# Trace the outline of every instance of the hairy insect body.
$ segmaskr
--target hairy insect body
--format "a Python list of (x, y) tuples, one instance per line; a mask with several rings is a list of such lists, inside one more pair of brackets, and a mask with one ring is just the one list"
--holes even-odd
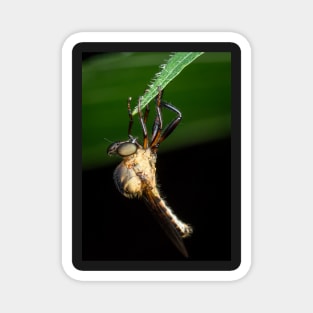
[[(150, 148), (146, 149), (138, 148), (136, 153), (126, 157), (123, 157), (123, 161), (116, 168), (113, 175), (116, 186), (121, 194), (128, 198), (142, 198), (149, 203), (154, 203), (154, 209), (161, 210), (166, 217), (172, 224), (183, 238), (189, 237), (192, 233), (192, 227), (178, 219), (171, 209), (162, 198), (156, 184), (156, 153), (153, 153)], [(156, 211), (155, 214), (160, 213)]]
[(128, 198), (132, 198), (141, 197), (143, 192), (148, 189), (153, 189), (156, 185), (156, 179), (155, 177), (156, 169), (155, 165), (156, 161), (156, 154), (149, 149), (138, 148), (136, 153), (127, 157), (124, 157), (122, 162), (118, 165), (113, 174), (115, 183), (118, 189), (124, 196)]
[[(114, 180), (118, 190), (127, 198), (139, 198), (143, 197), (147, 202), (155, 201), (155, 207), (159, 208), (168, 218), (182, 237), (185, 238), (192, 234), (192, 227), (179, 220), (162, 198), (157, 187), (156, 180), (156, 154), (151, 151), (151, 149), (146, 149), (138, 148), (136, 153), (128, 157), (124, 157), (122, 162), (117, 167), (114, 172)], [(149, 196), (152, 199), (148, 199)]]

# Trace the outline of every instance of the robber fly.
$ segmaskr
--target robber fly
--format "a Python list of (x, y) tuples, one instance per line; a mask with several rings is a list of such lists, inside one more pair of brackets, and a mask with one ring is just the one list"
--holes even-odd
[[(182, 119), (182, 115), (179, 110), (172, 105), (162, 100), (163, 91), (159, 87), (159, 92), (155, 99), (156, 105), (156, 116), (153, 124), (151, 137), (149, 139), (146, 124), (149, 113), (149, 106), (147, 106), (143, 117), (140, 106), (142, 98), (141, 96), (138, 101), (138, 113), (139, 119), (143, 133), (143, 143), (141, 144), (131, 134), (133, 122), (133, 117), (130, 104), (131, 98), (128, 99), (128, 113), (129, 117), (128, 134), (128, 140), (116, 142), (110, 145), (107, 150), (108, 155), (117, 155), (123, 158), (122, 162), (116, 168), (113, 175), (115, 184), (120, 193), (129, 198), (142, 198), (173, 243), (184, 256), (188, 258), (188, 254), (182, 239), (191, 235), (192, 231), (192, 227), (182, 222), (178, 218), (168, 206), (161, 196), (156, 184), (156, 165), (157, 153), (159, 146), (173, 131)], [(162, 112), (163, 108), (169, 109), (177, 114), (176, 118), (163, 129)]]

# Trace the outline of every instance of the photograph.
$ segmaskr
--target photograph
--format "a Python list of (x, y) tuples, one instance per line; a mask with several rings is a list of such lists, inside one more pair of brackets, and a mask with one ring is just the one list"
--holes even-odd
[(79, 269), (163, 269), (174, 270), (235, 269), (240, 263), (240, 90), (233, 80), (239, 77), (238, 64), (234, 66), (234, 45), (230, 44), (206, 46), (201, 52), (184, 50), (179, 45), (168, 52), (165, 45), (153, 50), (154, 46), (133, 46), (133, 53), (114, 45), (108, 49), (106, 45), (94, 47), (82, 45), (77, 47), (73, 71), (73, 263)]

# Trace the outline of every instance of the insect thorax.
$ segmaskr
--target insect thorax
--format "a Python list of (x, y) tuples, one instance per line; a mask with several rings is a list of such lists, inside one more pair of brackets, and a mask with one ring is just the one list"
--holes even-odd
[(146, 188), (155, 188), (156, 184), (156, 180), (155, 175), (156, 169), (155, 165), (156, 161), (156, 154), (149, 149), (138, 148), (137, 152), (132, 155), (123, 158), (123, 161), (119, 164), (115, 170), (113, 175), (116, 186), (119, 191), (126, 197), (131, 198), (140, 197), (145, 189)]

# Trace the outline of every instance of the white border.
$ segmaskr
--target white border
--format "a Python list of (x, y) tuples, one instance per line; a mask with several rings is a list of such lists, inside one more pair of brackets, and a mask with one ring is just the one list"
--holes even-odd
[[(251, 49), (247, 40), (240, 34), (228, 32), (104, 32), (88, 32), (74, 34), (67, 38), (63, 45), (62, 52), (62, 264), (65, 271), (71, 278), (82, 281), (228, 281), (237, 280), (246, 275), (250, 268), (251, 262)], [(242, 179), (241, 232), (241, 264), (236, 270), (230, 271), (79, 271), (72, 265), (72, 48), (80, 42), (234, 42), (241, 48), (241, 102), (242, 106), (241, 121), (241, 139), (242, 147), (241, 151)]]

